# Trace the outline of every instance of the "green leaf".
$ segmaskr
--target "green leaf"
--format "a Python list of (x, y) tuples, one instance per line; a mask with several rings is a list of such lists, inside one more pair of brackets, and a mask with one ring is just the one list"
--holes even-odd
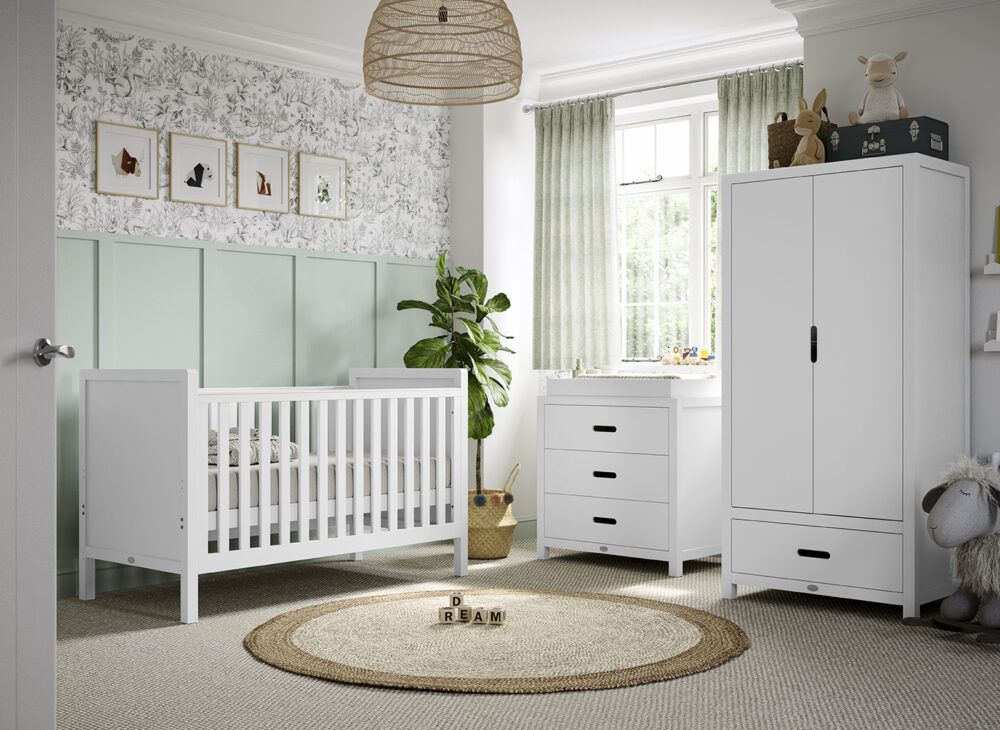
[(488, 289), (488, 280), (484, 273), (477, 271), (469, 271), (465, 273), (470, 275), (467, 282), (474, 293), (476, 297), (477, 302), (481, 304), (485, 301)]
[(439, 256), (436, 263), (436, 274), (439, 279), (445, 277), (446, 267), (446, 253), (442, 252)]
[(486, 308), (490, 310), (490, 313), (495, 312), (502, 312), (508, 310), (511, 305), (509, 299), (505, 293), (498, 293), (489, 299), (486, 303)]
[(474, 411), (470, 407), (469, 418), (469, 438), (475, 440), (487, 438), (493, 431), (494, 427), (494, 418), (492, 410), (487, 402), (484, 408)]
[(487, 388), (489, 391), (494, 403), (498, 407), (504, 407), (508, 405), (509, 401), (509, 394), (504, 384), (490, 377), (486, 383)]
[(487, 358), (481, 359), (481, 363), (495, 371), (508, 386), (509, 386), (512, 380), (512, 374), (510, 368), (500, 360)]
[(473, 412), (481, 411), (484, 408), (488, 407), (488, 402), (486, 393), (483, 387), (477, 380), (470, 378), (468, 381), (468, 393), (469, 413), (470, 418)]
[(422, 339), (412, 346), (404, 355), (404, 364), (410, 368), (442, 368), (448, 357), (448, 338), (444, 336)]
[(427, 311), (434, 315), (443, 315), (444, 313), (439, 308), (432, 304), (418, 300), (403, 300), (397, 303), (397, 311), (401, 311), (413, 309), (418, 309)]

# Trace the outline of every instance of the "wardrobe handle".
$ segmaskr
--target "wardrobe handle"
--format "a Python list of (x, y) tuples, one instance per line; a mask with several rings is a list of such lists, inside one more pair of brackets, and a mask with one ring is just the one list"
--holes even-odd
[(810, 340), (811, 350), (811, 362), (816, 364), (818, 356), (818, 328), (814, 324), (811, 328)]
[(618, 430), (616, 426), (604, 425), (594, 425), (592, 429), (596, 432), (605, 433), (614, 433)]
[(596, 478), (609, 479), (616, 479), (617, 477), (616, 472), (604, 471), (594, 471), (592, 475)]
[(798, 549), (797, 554), (802, 557), (820, 559), (829, 560), (831, 556), (830, 552), (825, 551), (806, 549)]
[(617, 519), (613, 518), (606, 517), (602, 517), (594, 516), (593, 521), (598, 524), (615, 525), (617, 524)]

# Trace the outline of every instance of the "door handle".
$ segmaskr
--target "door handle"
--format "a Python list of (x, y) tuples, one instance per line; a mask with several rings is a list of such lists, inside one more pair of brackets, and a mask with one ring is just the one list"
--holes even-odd
[(797, 554), (802, 557), (820, 559), (829, 560), (831, 556), (830, 552), (826, 551), (807, 549), (798, 549)]
[(811, 363), (816, 363), (818, 358), (818, 327), (814, 325), (811, 327), (810, 340)]
[(595, 516), (593, 517), (593, 521), (598, 524), (613, 525), (617, 525), (617, 519), (615, 518)]
[(592, 475), (596, 478), (611, 479), (617, 479), (617, 473), (609, 471), (594, 471)]
[(71, 345), (55, 345), (47, 338), (40, 338), (35, 342), (32, 353), (33, 359), (39, 367), (47, 366), (51, 361), (57, 357), (61, 357), (71, 359), (75, 357), (75, 348)]
[(618, 430), (616, 426), (606, 425), (594, 425), (592, 429), (596, 432), (607, 433), (614, 433)]

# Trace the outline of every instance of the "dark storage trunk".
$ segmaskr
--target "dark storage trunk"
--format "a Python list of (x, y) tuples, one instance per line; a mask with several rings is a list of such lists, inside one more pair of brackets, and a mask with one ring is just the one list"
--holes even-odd
[(851, 160), (917, 152), (945, 160), (949, 160), (948, 124), (929, 117), (911, 117), (903, 119), (841, 127), (831, 131), (826, 150), (826, 161)]

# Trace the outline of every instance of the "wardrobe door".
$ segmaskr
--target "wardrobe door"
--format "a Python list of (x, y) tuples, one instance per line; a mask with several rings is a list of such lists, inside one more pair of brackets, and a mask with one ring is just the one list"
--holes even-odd
[(814, 405), (814, 480), (815, 512), (824, 514), (902, 520), (902, 296), (903, 256), (902, 233), (902, 168), (886, 168), (816, 176), (815, 180), (814, 309), (818, 336)]
[(812, 511), (812, 370), (809, 341), (812, 318), (812, 178), (805, 177), (736, 184), (731, 187), (730, 301), (725, 305), (730, 325), (731, 430), (732, 506), (802, 512)]

